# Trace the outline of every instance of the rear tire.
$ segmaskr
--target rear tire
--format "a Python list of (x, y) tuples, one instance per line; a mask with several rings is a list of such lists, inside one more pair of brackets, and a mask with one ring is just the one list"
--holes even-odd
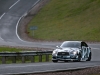
[(91, 61), (91, 51), (88, 58), (86, 61)]

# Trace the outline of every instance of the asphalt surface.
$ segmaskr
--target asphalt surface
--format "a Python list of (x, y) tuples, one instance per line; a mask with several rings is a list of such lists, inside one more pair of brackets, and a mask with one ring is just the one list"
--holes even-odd
[[(51, 48), (53, 49), (57, 46), (55, 45), (59, 45), (62, 43), (60, 42), (30, 42), (24, 41), (21, 39), (19, 37), (17, 33), (18, 22), (20, 21), (21, 17), (27, 13), (39, 0), (0, 0), (0, 45), (14, 46), (18, 46), (33, 47), (47, 48)], [(92, 49), (92, 61), (88, 62), (76, 62), (72, 63), (74, 62), (64, 63), (63, 62), (55, 63), (50, 62), (44, 63), (38, 63), (22, 64), (8, 64), (10, 65), (6, 64), (0, 65), (0, 74), (6, 74), (10, 73), (8, 74), (16, 73), (33, 72), (48, 71), (61, 70), (65, 69), (76, 68), (92, 66), (96, 66), (100, 65), (100, 44), (98, 43), (92, 43), (94, 44), (88, 43), (89, 45)]]
[(23, 16), (27, 14), (27, 13), (34, 5), (40, 1), (41, 0), (0, 0), (0, 45), (15, 46), (20, 46), (31, 47), (50, 48), (54, 48), (54, 46), (52, 45), (57, 44), (59, 43), (45, 42), (30, 42), (24, 41), (21, 39), (20, 38), (17, 33), (18, 24), (20, 20)]
[(1, 14), (0, 15), (1, 15), (0, 26), (0, 35), (2, 40), (8, 42), (20, 42), (20, 41), (16, 32), (17, 25), (18, 21), (19, 20), (21, 16), (25, 14), (25, 12), (29, 11), (29, 10), (32, 6), (37, 0), (1, 0), (0, 3)]
[(64, 63), (66, 62), (61, 62), (55, 63), (51, 62), (37, 63), (33, 63), (19, 64), (6, 64), (0, 65), (0, 74), (6, 75), (7, 74), (21, 74), (30, 73), (45, 72), (55, 71), (64, 70), (72, 69), (81, 68), (92, 67), (96, 66), (100, 66), (100, 58), (99, 60), (100, 56), (100, 52), (99, 49), (93, 49), (92, 52), (92, 60), (87, 62), (86, 61), (78, 62), (68, 62)]
[[(62, 42), (32, 42), (24, 41), (21, 39), (20, 38), (17, 33), (17, 30), (18, 24), (22, 16), (23, 17), (26, 13), (27, 15), (27, 13), (34, 5), (40, 1), (41, 0), (0, 0), (0, 45), (15, 46), (20, 46), (31, 47), (50, 48), (55, 48), (57, 44), (58, 45), (62, 44), (60, 43)], [(95, 47), (95, 44), (94, 45), (92, 44), (93, 47)], [(96, 45), (98, 47), (99, 44)]]

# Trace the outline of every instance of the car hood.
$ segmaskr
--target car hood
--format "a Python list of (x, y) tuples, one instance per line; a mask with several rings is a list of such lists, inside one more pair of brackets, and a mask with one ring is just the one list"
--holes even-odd
[(70, 52), (75, 51), (79, 51), (79, 48), (59, 48), (55, 50), (58, 52)]

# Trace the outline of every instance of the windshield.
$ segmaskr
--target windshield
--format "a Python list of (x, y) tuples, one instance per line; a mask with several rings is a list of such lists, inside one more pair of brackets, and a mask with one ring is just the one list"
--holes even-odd
[(63, 42), (65, 43), (61, 43), (63, 44), (59, 47), (63, 48), (70, 47), (74, 48), (78, 48), (81, 47), (80, 43), (78, 42)]

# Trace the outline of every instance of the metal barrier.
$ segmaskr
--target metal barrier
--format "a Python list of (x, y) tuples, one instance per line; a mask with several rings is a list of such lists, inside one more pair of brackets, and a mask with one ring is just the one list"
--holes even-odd
[(26, 63), (24, 62), (27, 61), (27, 60), (33, 62), (35, 62), (35, 57), (39, 57), (37, 58), (38, 62), (42, 62), (42, 57), (45, 56), (45, 61), (49, 61), (50, 57), (49, 57), (52, 53), (52, 51), (26, 51), (24, 52), (0, 52), (0, 59), (2, 63), (2, 64), (6, 64), (6, 62), (10, 60), (11, 61), (13, 62), (11, 63), (16, 63), (17, 60), (21, 59), (22, 63)]

